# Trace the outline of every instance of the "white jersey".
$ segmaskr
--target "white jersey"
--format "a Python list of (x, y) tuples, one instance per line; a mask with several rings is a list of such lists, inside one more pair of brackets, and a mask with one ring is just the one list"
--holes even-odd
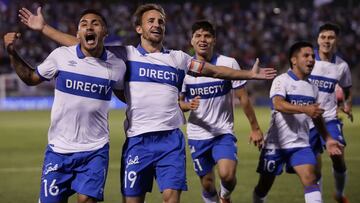
[(53, 78), (56, 80), (54, 101), (51, 112), (51, 122), (48, 134), (48, 143), (55, 152), (62, 153), (69, 153), (96, 150), (104, 146), (109, 140), (108, 113), (113, 89), (123, 89), (125, 72), (126, 69), (124, 61), (114, 55), (111, 51), (105, 50), (100, 58), (87, 57), (81, 52), (80, 45), (68, 47), (61, 47), (56, 49), (48, 56), (44, 62), (37, 67), (37, 72), (42, 79), (49, 80)]
[(163, 131), (175, 129), (181, 127), (185, 122), (184, 116), (178, 104), (178, 98), (185, 75), (188, 71), (187, 64), (192, 57), (182, 51), (168, 50), (164, 50), (154, 53), (148, 53), (139, 45), (137, 48), (133, 46), (126, 46), (127, 58), (127, 73), (125, 87), (125, 93), (127, 105), (125, 125), (126, 135), (131, 137), (149, 132)]
[(338, 56), (334, 55), (331, 62), (325, 61), (321, 61), (318, 51), (319, 50), (315, 50), (315, 56), (316, 62), (309, 79), (312, 83), (318, 87), (319, 91), (319, 99), (322, 107), (325, 111), (323, 115), (326, 122), (336, 119), (337, 102), (336, 98), (335, 89), (336, 84), (343, 88), (348, 88), (352, 86), (351, 73), (348, 64), (342, 59)]
[[(190, 100), (197, 96), (201, 96), (199, 108), (190, 112), (187, 127), (187, 134), (189, 139), (200, 140), (209, 139), (222, 134), (228, 134), (226, 133), (234, 134), (233, 129), (234, 120), (233, 109), (233, 100), (232, 89), (237, 88), (241, 88), (246, 84), (246, 80), (240, 81), (234, 81), (219, 79), (208, 77), (194, 77), (186, 74), (182, 90), (182, 94), (184, 94), (187, 100)], [(240, 68), (235, 59), (221, 55), (214, 55), (210, 63), (214, 64), (214, 65), (230, 67), (239, 71)]]
[[(284, 149), (309, 146), (309, 129), (310, 117), (303, 113), (301, 114), (291, 114), (279, 112), (272, 108), (270, 127), (265, 138), (265, 148), (270, 149)], [(312, 104), (317, 102), (318, 94), (318, 88), (306, 80), (299, 80), (295, 74), (290, 69), (289, 71), (278, 76), (273, 81), (270, 92), (270, 96), (271, 100), (275, 96), (283, 97), (289, 103), (302, 106)]]

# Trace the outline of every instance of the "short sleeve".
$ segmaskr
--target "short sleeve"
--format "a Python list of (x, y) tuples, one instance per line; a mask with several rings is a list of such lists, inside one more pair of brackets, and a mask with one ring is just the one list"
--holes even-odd
[(273, 82), (270, 91), (270, 96), (271, 100), (274, 96), (280, 96), (284, 98), (286, 97), (286, 86), (285, 82), (282, 77), (278, 76), (280, 77), (276, 77)]
[(339, 85), (343, 88), (348, 88), (352, 86), (352, 82), (350, 69), (347, 63), (344, 63), (344, 70), (342, 75), (339, 81)]
[(175, 62), (176, 61), (178, 65), (178, 69), (179, 68), (185, 71), (186, 74), (188, 71), (188, 64), (192, 57), (186, 53), (182, 51), (173, 51), (169, 53)]
[(58, 60), (62, 58), (59, 52), (61, 52), (59, 47), (52, 52), (50, 54), (41, 64), (37, 66), (36, 71), (39, 76), (44, 80), (50, 80), (56, 76), (58, 72)]

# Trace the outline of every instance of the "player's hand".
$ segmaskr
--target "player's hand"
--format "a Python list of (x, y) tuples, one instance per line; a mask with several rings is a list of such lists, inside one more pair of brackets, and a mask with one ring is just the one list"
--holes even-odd
[(344, 146), (340, 143), (334, 139), (333, 138), (329, 138), (326, 142), (326, 149), (330, 156), (335, 155), (341, 155), (343, 150), (343, 148)]
[(263, 146), (264, 142), (263, 134), (261, 130), (262, 129), (258, 129), (256, 130), (252, 130), (250, 133), (249, 139), (249, 143), (253, 143), (254, 145), (255, 146), (259, 148), (260, 150)]
[(16, 32), (9, 32), (11, 33), (6, 33), (3, 38), (4, 40), (4, 45), (6, 50), (7, 50), (9, 54), (13, 54), (15, 50), (15, 49), (14, 45), (17, 39), (20, 38), (21, 34)]
[(303, 106), (304, 110), (304, 113), (310, 117), (312, 118), (316, 118), (323, 114), (324, 113), (324, 109), (320, 108), (320, 104), (318, 103), (314, 103), (316, 104), (312, 104), (305, 106)]
[(42, 31), (46, 24), (46, 23), (43, 16), (41, 11), (41, 7), (38, 7), (37, 10), (37, 15), (34, 15), (32, 12), (25, 8), (20, 8), (18, 16), (19, 16), (22, 23), (32, 29), (38, 31)]
[(193, 98), (189, 103), (189, 109), (192, 110), (196, 110), (199, 106), (200, 102), (200, 98), (202, 97), (199, 96), (197, 96)]
[(352, 109), (349, 105), (344, 104), (344, 106), (340, 108), (342, 112), (344, 112), (347, 116), (350, 121), (353, 122), (353, 118)]
[(272, 68), (260, 68), (259, 65), (259, 60), (257, 57), (256, 60), (253, 66), (251, 71), (252, 73), (252, 78), (255, 79), (264, 80), (268, 80), (273, 79), (276, 75), (276, 70)]

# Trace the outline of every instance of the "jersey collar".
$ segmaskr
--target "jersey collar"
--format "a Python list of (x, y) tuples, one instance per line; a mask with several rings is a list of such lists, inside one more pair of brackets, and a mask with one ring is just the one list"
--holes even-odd
[[(319, 50), (317, 49), (314, 50), (315, 56), (315, 60), (320, 61), (322, 61), (319, 54)], [(330, 61), (331, 63), (335, 63), (336, 61), (336, 54), (333, 54), (333, 55)]]
[[(76, 47), (76, 51), (77, 55), (78, 58), (83, 59), (86, 57), (84, 53), (83, 53), (81, 49), (80, 45), (79, 43)], [(107, 59), (107, 55), (105, 47), (100, 57), (99, 58), (104, 61), (108, 60)]]
[[(142, 55), (145, 55), (150, 53), (146, 51), (141, 45), (142, 44), (138, 44), (137, 49)], [(166, 49), (163, 47), (162, 46), (161, 53), (168, 54), (170, 51)]]
[(292, 70), (288, 70), (288, 72), (287, 72), (290, 77), (296, 81), (300, 80), (299, 79), (294, 73)]
[[(218, 57), (219, 57), (219, 54), (213, 54), (213, 55), (209, 62), (210, 63), (214, 65), (216, 65)], [(195, 54), (193, 57), (195, 59), (197, 59)]]

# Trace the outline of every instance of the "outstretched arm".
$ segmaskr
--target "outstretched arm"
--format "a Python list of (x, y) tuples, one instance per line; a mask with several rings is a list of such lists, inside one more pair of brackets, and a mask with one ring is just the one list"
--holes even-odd
[(38, 31), (39, 31), (46, 36), (52, 40), (53, 40), (62, 45), (67, 46), (71, 46), (79, 43), (78, 39), (74, 36), (64, 33), (54, 28), (47, 24), (43, 16), (41, 11), (41, 7), (37, 7), (37, 13), (35, 16), (32, 12), (25, 8), (20, 9), (19, 11), (19, 15), (21, 22), (31, 29)]
[(182, 111), (185, 112), (189, 111), (190, 110), (196, 110), (198, 108), (200, 101), (200, 96), (197, 96), (193, 98), (193, 99), (189, 101), (191, 102), (186, 102), (185, 100), (185, 96), (182, 94), (180, 94), (179, 99), (179, 105)]
[(32, 67), (27, 63), (20, 57), (15, 49), (15, 44), (16, 40), (20, 37), (20, 33), (19, 33), (11, 32), (13, 33), (8, 33), (4, 35), (4, 44), (7, 51), (9, 55), (11, 65), (15, 70), (15, 71), (20, 78), (23, 82), (30, 86), (36, 85), (42, 82), (41, 78), (40, 77), (37, 73), (36, 74), (33, 67)]
[(249, 80), (268, 80), (273, 79), (276, 75), (276, 70), (272, 68), (259, 68), (259, 59), (256, 60), (251, 71), (245, 70), (237, 70), (223, 66), (216, 66), (210, 63), (208, 63), (194, 59), (192, 59), (188, 65), (190, 73), (194, 74), (196, 76), (205, 76), (224, 79), (231, 80), (240, 80), (244, 79)]
[(251, 128), (251, 132), (249, 137), (249, 141), (259, 148), (262, 148), (264, 140), (263, 139), (263, 134), (260, 128), (252, 105), (249, 99), (248, 94), (245, 87), (238, 89), (235, 90), (235, 96), (240, 99), (240, 103), (245, 114), (250, 124)]

